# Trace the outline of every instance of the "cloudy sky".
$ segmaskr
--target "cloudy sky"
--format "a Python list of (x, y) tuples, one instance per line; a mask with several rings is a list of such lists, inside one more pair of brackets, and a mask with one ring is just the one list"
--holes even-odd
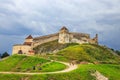
[(6, 51), (10, 53), (11, 53), (12, 49), (12, 45), (16, 44), (21, 43), (23, 42), (25, 37), (30, 34), (35, 35), (33, 36), (45, 35), (57, 32), (62, 26), (67, 26), (67, 29), (68, 27), (70, 31), (75, 32), (80, 32), (87, 33), (91, 34), (91, 37), (95, 37), (94, 36), (97, 32), (99, 35), (99, 43), (102, 44), (109, 46), (111, 48), (117, 49), (120, 50), (120, 0), (0, 0), (0, 53), (2, 53)]

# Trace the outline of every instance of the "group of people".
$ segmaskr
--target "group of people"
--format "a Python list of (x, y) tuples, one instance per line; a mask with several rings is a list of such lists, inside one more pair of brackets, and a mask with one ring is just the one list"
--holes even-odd
[(40, 63), (35, 66), (33, 66), (33, 70), (39, 69), (37, 70), (42, 70), (41, 66), (42, 64), (42, 63)]
[(69, 64), (70, 65), (75, 65), (75, 62), (74, 61), (70, 61)]

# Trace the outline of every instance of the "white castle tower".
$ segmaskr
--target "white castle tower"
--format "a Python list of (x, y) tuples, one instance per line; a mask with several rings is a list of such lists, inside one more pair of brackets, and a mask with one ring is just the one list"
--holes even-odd
[(69, 39), (69, 30), (64, 26), (60, 29), (59, 33), (59, 37), (58, 42), (64, 44), (65, 43), (69, 43), (70, 42)]

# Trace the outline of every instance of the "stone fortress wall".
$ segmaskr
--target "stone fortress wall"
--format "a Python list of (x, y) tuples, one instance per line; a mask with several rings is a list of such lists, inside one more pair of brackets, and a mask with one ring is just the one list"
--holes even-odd
[(90, 36), (90, 34), (82, 33), (69, 32), (69, 31), (66, 27), (62, 27), (58, 33), (48, 35), (44, 36), (36, 37), (34, 38), (30, 35), (26, 38), (24, 43), (19, 45), (14, 45), (13, 48), (13, 52), (11, 53), (16, 54), (34, 54), (33, 48), (37, 47), (37, 46), (42, 44), (48, 42), (56, 40), (58, 40), (58, 43), (62, 44), (69, 43), (77, 43), (81, 44), (85, 43), (98, 44), (98, 37), (97, 33), (95, 37), (91, 39)]
[(14, 45), (13, 48), (12, 54), (18, 54), (16, 53), (23, 54), (29, 54), (30, 49), (31, 51), (31, 46), (27, 45), (17, 44), (18, 45)]
[(73, 43), (79, 43), (80, 44), (85, 43), (89, 43), (90, 35), (89, 34), (81, 33), (75, 33), (71, 32), (70, 35), (70, 42)]
[(51, 41), (58, 40), (58, 35), (60, 34), (57, 33), (55, 34), (54, 34), (43, 36), (34, 38), (33, 41), (32, 48), (33, 48), (41, 44), (46, 43)]

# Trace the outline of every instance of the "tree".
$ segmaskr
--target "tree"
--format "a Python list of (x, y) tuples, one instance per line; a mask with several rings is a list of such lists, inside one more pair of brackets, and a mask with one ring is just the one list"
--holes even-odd
[(116, 52), (119, 56), (120, 55), (120, 51), (118, 50), (116, 50)]
[(4, 52), (1, 56), (1, 58), (8, 57), (10, 55), (6, 52)]
[(2, 55), (0, 52), (0, 60)]
[(112, 48), (111, 49), (112, 51), (116, 51)]

